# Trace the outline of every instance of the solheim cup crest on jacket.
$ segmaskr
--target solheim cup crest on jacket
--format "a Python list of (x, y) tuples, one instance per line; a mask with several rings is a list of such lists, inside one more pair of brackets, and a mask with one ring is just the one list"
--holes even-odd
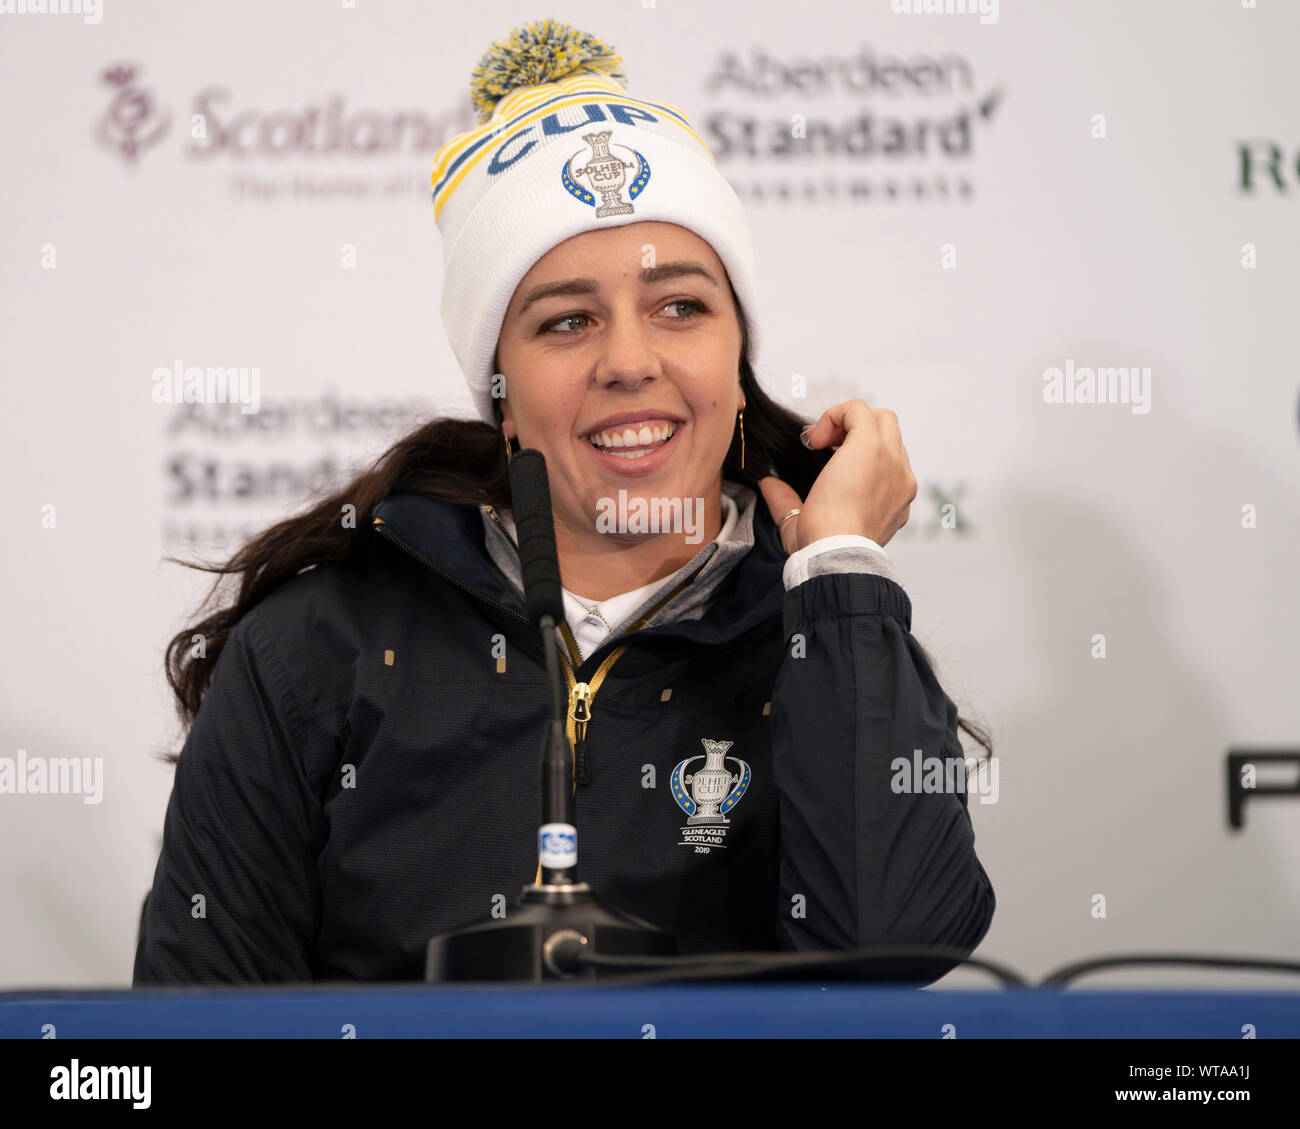
[[(679, 845), (692, 846), (697, 853), (707, 853), (714, 847), (724, 848), (726, 832), (730, 823), (727, 815), (745, 795), (751, 779), (750, 765), (738, 758), (725, 756), (734, 742), (702, 739), (705, 755), (683, 759), (673, 770), (670, 782), (672, 796), (679, 807), (688, 817), (686, 825), (681, 828), (683, 839)], [(686, 771), (690, 765), (701, 760), (706, 763), (692, 772)], [(737, 766), (734, 772), (725, 766), (728, 761)]]

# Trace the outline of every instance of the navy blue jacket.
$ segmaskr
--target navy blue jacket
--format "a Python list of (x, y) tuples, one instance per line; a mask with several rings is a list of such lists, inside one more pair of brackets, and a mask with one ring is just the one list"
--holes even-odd
[[(367, 547), (353, 563), (316, 566), (281, 585), (244, 616), (231, 633), (178, 761), (152, 892), (143, 911), (134, 969), (134, 984), (422, 979), (428, 939), (510, 906), (536, 873), (540, 759), (547, 699), (542, 641), (516, 591), (489, 557), (479, 509), (396, 493), (375, 508), (384, 525), (357, 531)], [(754, 521), (756, 543), (722, 580), (703, 618), (653, 626), (607, 639), (575, 672), (584, 681), (625, 643), (592, 700), (587, 735), (589, 782), (576, 786), (579, 874), (602, 900), (672, 932), (681, 952), (850, 948), (873, 943), (927, 942), (974, 950), (991, 923), (995, 893), (976, 855), (965, 792), (898, 793), (890, 787), (896, 756), (962, 757), (955, 710), (910, 632), (910, 599), (894, 580), (864, 572), (816, 575), (784, 591), (784, 554), (771, 516), (760, 503)], [(726, 799), (712, 805), (690, 783), (705, 764), (706, 742), (725, 742)], [(905, 979), (934, 980), (952, 965), (943, 961), (908, 967)]]

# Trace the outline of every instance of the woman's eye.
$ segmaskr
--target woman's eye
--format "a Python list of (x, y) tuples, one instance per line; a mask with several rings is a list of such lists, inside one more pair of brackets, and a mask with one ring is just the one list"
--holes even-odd
[[(674, 315), (668, 320), (689, 320), (707, 311), (707, 307), (698, 299), (678, 299), (665, 304), (661, 310), (677, 307), (687, 307), (687, 312)], [(544, 324), (541, 328), (542, 333), (560, 332), (562, 334), (571, 334), (579, 330), (558, 328), (572, 322), (590, 322), (589, 314), (575, 313), (554, 319)]]
[(669, 302), (662, 308), (665, 309), (672, 307), (685, 306), (691, 310), (691, 314), (687, 315), (679, 315), (675, 320), (686, 320), (687, 317), (697, 315), (700, 313), (705, 312), (706, 308), (703, 303), (695, 299), (680, 299)]
[(550, 332), (556, 327), (572, 321), (583, 320), (589, 320), (586, 314), (573, 314), (563, 316), (545, 324), (542, 328), (543, 332)]

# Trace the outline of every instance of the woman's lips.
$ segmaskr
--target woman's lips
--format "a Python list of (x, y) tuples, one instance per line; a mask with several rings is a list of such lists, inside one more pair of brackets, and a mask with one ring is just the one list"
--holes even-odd
[(681, 422), (675, 426), (673, 434), (666, 440), (646, 448), (648, 453), (634, 457), (629, 457), (606, 453), (604, 449), (598, 448), (586, 438), (577, 440), (589, 450), (598, 464), (610, 473), (631, 477), (643, 476), (656, 470), (673, 457), (679, 437), (687, 425)]

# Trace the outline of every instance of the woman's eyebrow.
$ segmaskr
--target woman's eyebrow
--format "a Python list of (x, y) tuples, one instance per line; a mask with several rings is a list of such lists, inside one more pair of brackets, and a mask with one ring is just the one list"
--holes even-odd
[[(563, 295), (584, 295), (598, 292), (599, 284), (593, 278), (575, 278), (542, 284), (530, 290), (520, 308), (517, 316), (522, 316), (533, 303), (548, 297)], [(701, 263), (682, 260), (645, 268), (640, 272), (640, 280), (646, 284), (683, 276), (700, 275), (716, 287), (718, 283), (713, 274)]]
[(718, 283), (711, 272), (707, 270), (703, 264), (693, 261), (676, 261), (643, 269), (641, 273), (641, 281), (650, 283), (687, 275), (698, 275), (705, 278), (716, 287)]

